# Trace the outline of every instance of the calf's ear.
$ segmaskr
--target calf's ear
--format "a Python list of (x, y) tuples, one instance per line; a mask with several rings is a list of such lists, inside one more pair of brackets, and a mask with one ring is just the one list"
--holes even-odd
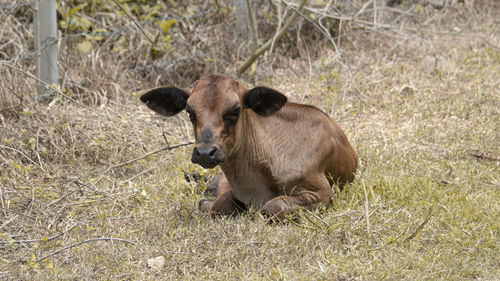
[(284, 106), (287, 101), (287, 97), (279, 92), (270, 88), (264, 87), (256, 87), (246, 92), (243, 96), (243, 100), (244, 106), (251, 109), (258, 114), (264, 116), (268, 116), (278, 111), (282, 107)]
[(189, 95), (186, 91), (173, 87), (169, 87), (167, 88), (157, 88), (147, 92), (140, 97), (140, 100), (148, 106), (152, 110), (162, 115), (169, 116), (173, 116), (183, 110), (186, 106), (186, 102), (189, 96)]

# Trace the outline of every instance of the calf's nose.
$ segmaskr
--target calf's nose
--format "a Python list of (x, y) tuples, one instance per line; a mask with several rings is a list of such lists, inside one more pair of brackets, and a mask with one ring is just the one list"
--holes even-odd
[(205, 168), (211, 168), (215, 167), (218, 163), (222, 162), (220, 158), (219, 160), (218, 153), (218, 148), (215, 146), (211, 145), (207, 146), (208, 145), (204, 145), (202, 146), (196, 146), (193, 151), (192, 157), (192, 161), (193, 163), (197, 163), (199, 164)]
[(195, 147), (193, 153), (194, 153), (194, 157), (198, 160), (210, 160), (215, 158), (215, 155), (217, 151), (217, 148), (214, 146), (210, 146), (212, 147)]

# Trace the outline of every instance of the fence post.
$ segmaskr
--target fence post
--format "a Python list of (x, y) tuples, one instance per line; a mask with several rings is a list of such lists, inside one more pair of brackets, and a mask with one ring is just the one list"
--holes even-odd
[[(35, 9), (35, 49), (39, 51), (36, 57), (37, 77), (42, 81), (50, 85), (57, 85), (58, 74), (57, 63), (58, 50), (57, 49), (57, 31), (56, 8), (56, 0), (37, 0)], [(49, 98), (53, 95), (54, 91), (39, 81), (37, 88), (40, 99)]]

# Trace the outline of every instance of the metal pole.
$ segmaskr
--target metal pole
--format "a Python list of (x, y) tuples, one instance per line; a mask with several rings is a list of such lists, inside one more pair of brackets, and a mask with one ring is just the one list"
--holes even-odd
[[(57, 48), (57, 32), (56, 9), (56, 0), (38, 0), (36, 4), (35, 15), (35, 48), (39, 50), (36, 61), (37, 69), (37, 75), (40, 80), (46, 82), (47, 84), (56, 86), (58, 77), (57, 62), (58, 51)], [(49, 98), (53, 95), (54, 91), (49, 88), (43, 83), (39, 83), (37, 90), (41, 98)]]

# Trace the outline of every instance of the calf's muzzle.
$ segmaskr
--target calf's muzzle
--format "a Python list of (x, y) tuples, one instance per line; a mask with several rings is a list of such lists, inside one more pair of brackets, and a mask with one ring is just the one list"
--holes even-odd
[(218, 164), (225, 161), (225, 154), (222, 148), (217, 145), (213, 144), (202, 143), (196, 145), (193, 151), (192, 158), (192, 162), (200, 164), (203, 168), (214, 168)]

